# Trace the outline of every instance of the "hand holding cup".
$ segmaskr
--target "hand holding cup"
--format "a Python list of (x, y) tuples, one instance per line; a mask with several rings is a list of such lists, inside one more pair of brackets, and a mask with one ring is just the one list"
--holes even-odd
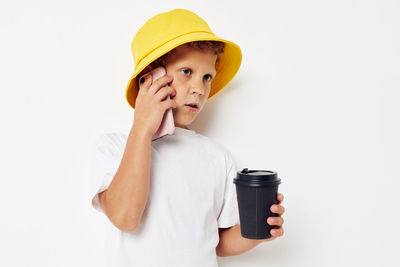
[(256, 239), (261, 241), (269, 241), (279, 236), (283, 235), (283, 227), (282, 229), (283, 220), (281, 216), (284, 211), (284, 207), (280, 205), (283, 200), (283, 195), (278, 192), (278, 187), (281, 181), (276, 172), (267, 170), (250, 170), (246, 168), (239, 172), (233, 182), (236, 184), (237, 197), (239, 212), (241, 233), (242, 237), (250, 239)]
[(278, 215), (279, 216), (273, 217), (268, 217), (267, 222), (270, 225), (276, 225), (274, 229), (271, 229), (270, 234), (271, 232), (272, 237), (265, 239), (261, 239), (261, 241), (266, 242), (271, 241), (278, 237), (282, 236), (284, 233), (283, 225), (284, 221), (282, 217), (283, 213), (285, 212), (285, 208), (280, 204), (282, 203), (284, 198), (282, 193), (278, 193), (277, 196), (278, 203), (276, 204), (271, 205), (270, 210), (274, 213)]

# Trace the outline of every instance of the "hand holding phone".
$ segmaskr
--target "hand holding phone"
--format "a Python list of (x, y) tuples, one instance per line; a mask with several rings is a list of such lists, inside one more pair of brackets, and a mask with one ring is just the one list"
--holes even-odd
[[(154, 124), (149, 126), (152, 136), (153, 141), (168, 134), (173, 134), (175, 130), (175, 126), (172, 108), (176, 107), (175, 101), (170, 99), (170, 94), (175, 95), (172, 88), (165, 86), (165, 83), (170, 83), (171, 79), (166, 79), (166, 72), (164, 67), (160, 66), (139, 77), (139, 86), (141, 91), (143, 86), (144, 94), (138, 95), (142, 99), (137, 99), (138, 102), (143, 102), (144, 105), (139, 104), (139, 110), (138, 114), (146, 113), (147, 114), (142, 116), (138, 115), (142, 121), (141, 125), (147, 125), (145, 127), (155, 121), (158, 127), (158, 128), (154, 133)], [(162, 99), (158, 103), (162, 104), (163, 116), (161, 119), (158, 108), (149, 105), (154, 105), (154, 101), (148, 99), (148, 97), (155, 97), (158, 99)], [(146, 101), (142, 101), (143, 95), (146, 95)], [(144, 77), (145, 81), (141, 84), (141, 78)], [(134, 105), (137, 108), (138, 103)], [(136, 111), (135, 109), (135, 120), (136, 118)], [(155, 111), (159, 114), (154, 114)], [(145, 124), (144, 120), (147, 120)], [(152, 113), (151, 115), (147, 113)]]

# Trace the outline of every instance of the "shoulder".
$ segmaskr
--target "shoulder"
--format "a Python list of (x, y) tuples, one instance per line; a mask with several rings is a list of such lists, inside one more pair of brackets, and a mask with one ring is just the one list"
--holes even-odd
[(105, 132), (107, 133), (102, 133), (94, 137), (92, 143), (92, 150), (96, 152), (100, 152), (104, 154), (109, 154), (115, 156), (117, 156), (124, 152), (127, 138), (127, 133), (123, 132)]

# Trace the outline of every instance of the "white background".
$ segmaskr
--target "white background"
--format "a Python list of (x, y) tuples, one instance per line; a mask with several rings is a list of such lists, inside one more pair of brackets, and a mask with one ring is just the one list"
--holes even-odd
[(1, 171), (0, 204), (0, 267), (35, 267), (94, 266), (103, 267), (104, 226), (106, 218), (91, 207), (89, 194), (90, 150), (93, 139), (101, 133), (131, 129), (134, 111), (125, 100), (125, 88), (134, 68), (130, 45), (136, 31), (153, 15), (176, 8), (187, 8), (206, 20), (216, 35), (235, 42), (242, 48), (243, 58), (241, 68), (233, 80), (207, 103), (206, 107), (193, 124), (189, 127), (225, 145), (233, 153), (239, 168), (265, 169), (277, 171), (282, 181), (279, 191), (285, 196), (284, 236), (263, 244), (241, 255), (219, 259), (220, 266), (289, 266), (324, 266), (400, 266), (398, 251), (400, 217), (398, 212), (400, 176), (399, 165), (400, 36), (400, 1), (335, 0), (273, 1), (71, 1), (2, 1), (0, 5)]

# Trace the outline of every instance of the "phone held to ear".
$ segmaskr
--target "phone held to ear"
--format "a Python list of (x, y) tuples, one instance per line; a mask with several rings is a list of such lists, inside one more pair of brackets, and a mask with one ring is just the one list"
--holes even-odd
[[(163, 136), (167, 135), (171, 135), (173, 134), (175, 130), (175, 126), (173, 116), (172, 108), (168, 108), (165, 112), (159, 128), (154, 134), (152, 137), (152, 141), (153, 141)], [(152, 82), (165, 75), (166, 75), (166, 71), (164, 67), (160, 66), (156, 68), (147, 73), (152, 73)], [(170, 98), (169, 94), (163, 101)], [(140, 82), (140, 79), (142, 76), (139, 79)]]

